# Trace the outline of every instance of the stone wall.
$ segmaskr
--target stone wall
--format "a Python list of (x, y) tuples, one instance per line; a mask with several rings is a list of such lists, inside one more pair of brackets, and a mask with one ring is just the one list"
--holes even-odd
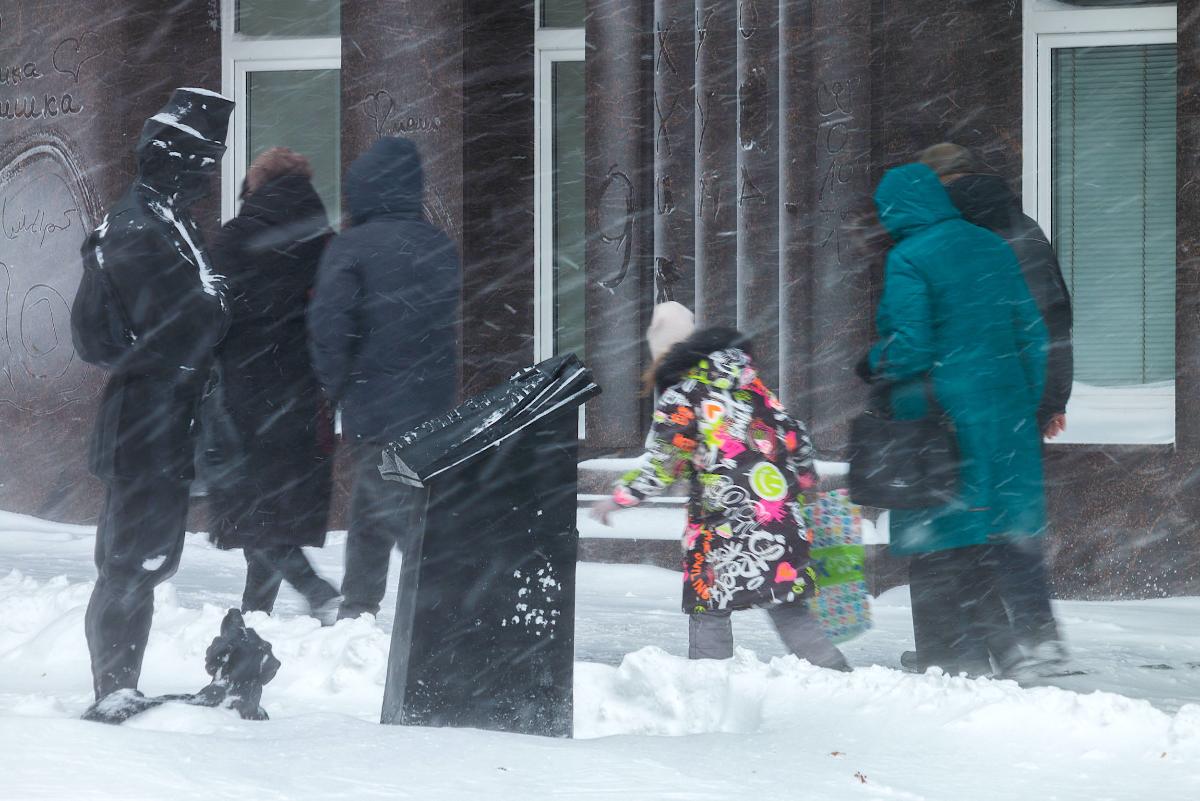
[[(109, 202), (122, 193), (136, 171), (132, 149), (143, 123), (179, 85), (220, 89), (219, 7), (208, 0), (117, 0), (89, 7), (85, 14), (76, 0), (0, 0), (0, 40), (5, 44), (0, 69), (0, 285), (0, 495), (0, 509), (68, 521), (90, 521), (98, 515), (101, 489), (86, 471), (87, 442), (104, 373), (81, 362), (72, 346), (68, 312), (81, 275), (80, 245)], [(203, 213), (212, 228), (217, 220), (215, 198)]]

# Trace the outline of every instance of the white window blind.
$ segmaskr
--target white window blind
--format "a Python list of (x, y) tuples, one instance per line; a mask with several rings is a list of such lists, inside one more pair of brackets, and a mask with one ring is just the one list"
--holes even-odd
[(1174, 378), (1175, 331), (1176, 49), (1174, 43), (1054, 49), (1052, 67), (1052, 232), (1059, 259), (1074, 300), (1076, 380), (1096, 386), (1124, 386), (1169, 381)]

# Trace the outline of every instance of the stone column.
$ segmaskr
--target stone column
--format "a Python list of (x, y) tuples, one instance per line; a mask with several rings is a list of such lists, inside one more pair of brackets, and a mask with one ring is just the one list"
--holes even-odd
[(694, 57), (696, 33), (694, 0), (656, 0), (654, 27), (654, 135), (655, 190), (654, 199), (656, 300), (674, 299), (693, 309), (695, 301), (695, 62)]
[(814, 199), (812, 167), (815, 108), (812, 87), (812, 57), (811, 0), (782, 0), (780, 7), (780, 110), (779, 153), (781, 180), (780, 247), (780, 354), (781, 372), (779, 390), (783, 401), (791, 413), (808, 423), (812, 418), (811, 343), (813, 314), (812, 301), (812, 224)]
[(588, 445), (597, 450), (636, 449), (641, 443), (645, 412), (639, 392), (646, 312), (651, 296), (652, 221), (652, 161), (648, 159), (649, 113), (652, 102), (649, 52), (652, 6), (618, 0), (589, 0), (586, 28), (586, 81), (585, 188), (586, 228), (585, 273), (587, 278), (585, 346), (587, 363), (604, 393), (585, 408)]
[(737, 248), (737, 6), (735, 0), (703, 0), (697, 3), (695, 136), (696, 140), (696, 310), (699, 323), (705, 325), (736, 325), (737, 274), (736, 270)]
[(1195, 0), (1180, 0), (1177, 11), (1179, 23), (1178, 39), (1177, 160), (1177, 187), (1176, 240), (1177, 254), (1176, 287), (1176, 450), (1191, 463), (1200, 462), (1200, 323), (1200, 189), (1194, 180), (1200, 168), (1200, 44), (1200, 3)]
[(463, 0), (444, 0), (434, 3), (344, 3), (342, 13), (342, 172), (377, 139), (384, 136), (405, 136), (416, 142), (425, 164), (425, 212), (432, 223), (445, 231), (461, 247), (463, 240), (463, 71), (464, 23)]
[(866, 0), (812, 0), (813, 53), (813, 105), (815, 132), (812, 269), (813, 287), (811, 301), (812, 327), (813, 434), (819, 452), (835, 458), (844, 453), (849, 419), (860, 407), (866, 391), (852, 369), (869, 344), (871, 309), (869, 274), (865, 260), (855, 251), (854, 230), (870, 200), (870, 102), (871, 4)]
[(775, 0), (738, 0), (737, 71), (738, 93), (737, 148), (737, 322), (740, 329), (754, 337), (756, 364), (770, 387), (778, 386), (779, 371), (779, 53), (779, 3)]
[(533, 360), (534, 262), (534, 25), (532, 0), (465, 0), (463, 69), (465, 82), (463, 162), (464, 180), (462, 252), (464, 272), (463, 368), (464, 396), (475, 394), (504, 380)]

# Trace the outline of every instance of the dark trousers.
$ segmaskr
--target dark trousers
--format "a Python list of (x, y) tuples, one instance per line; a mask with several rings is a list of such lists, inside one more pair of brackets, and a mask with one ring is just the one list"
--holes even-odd
[(991, 673), (989, 654), (994, 657), (1000, 670), (1010, 667), (1019, 656), (1016, 637), (1001, 599), (995, 553), (989, 546), (972, 546), (912, 556), (909, 563), (913, 624), (919, 668), (936, 665), (950, 672), (964, 671), (974, 674)]
[(316, 573), (301, 547), (293, 545), (280, 545), (258, 548), (245, 548), (244, 554), (247, 565), (247, 576), (241, 607), (243, 612), (260, 611), (271, 613), (281, 585), (285, 580), (303, 596), (311, 609), (316, 609), (326, 604), (338, 595), (338, 591), (328, 582)]
[(1014, 631), (1021, 645), (1031, 648), (1045, 642), (1061, 639), (1052, 609), (1049, 579), (1045, 561), (1043, 537), (1030, 537), (1009, 540), (990, 546), (992, 553), (991, 558), (996, 567), (996, 579), (1001, 598), (1008, 611)]
[(153, 588), (175, 574), (183, 548), (190, 487), (182, 482), (136, 479), (115, 479), (109, 485), (106, 503), (97, 531), (95, 554), (98, 577), (85, 615), (85, 631), (90, 653), (95, 694), (99, 699), (118, 689), (137, 687), (153, 615)]
[(398, 482), (384, 480), (379, 473), (383, 444), (363, 442), (352, 446), (351, 454), (354, 474), (349, 525), (346, 544), (345, 571), (342, 587), (343, 600), (338, 618), (354, 618), (366, 613), (377, 614), (386, 589), (391, 549), (401, 545), (408, 536), (423, 491)]
[[(809, 611), (805, 603), (796, 602), (769, 606), (767, 612), (781, 640), (789, 652), (817, 666), (843, 670), (848, 667), (844, 656), (828, 638), (817, 619)], [(733, 656), (733, 639), (731, 611), (708, 611), (689, 615), (689, 659), (727, 659)]]

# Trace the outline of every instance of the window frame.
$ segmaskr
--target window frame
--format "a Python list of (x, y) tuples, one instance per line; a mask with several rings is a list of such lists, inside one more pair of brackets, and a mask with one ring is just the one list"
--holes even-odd
[[(1088, 8), (1068, 5), (1052, 0), (1024, 0), (1023, 29), (1023, 183), (1022, 202), (1025, 213), (1035, 219), (1053, 243), (1052, 194), (1052, 58), (1054, 49), (1153, 44), (1177, 44), (1176, 5), (1121, 8)], [(1111, 444), (1170, 445), (1175, 442), (1175, 381), (1162, 385), (1149, 385), (1132, 394), (1129, 387), (1088, 387), (1077, 382), (1068, 409), (1068, 429), (1050, 445)], [(1128, 434), (1125, 424), (1130, 415), (1153, 416), (1164, 430), (1170, 425), (1170, 436)], [(1072, 433), (1070, 424), (1072, 412), (1097, 422), (1112, 432), (1104, 437)]]
[(536, 4), (538, 27), (535, 34), (535, 156), (534, 171), (535, 175), (534, 256), (535, 269), (534, 292), (536, 303), (534, 319), (534, 340), (535, 360), (540, 361), (554, 356), (554, 237), (553, 106), (553, 69), (556, 62), (585, 60), (584, 29), (541, 29), (540, 24), (541, 2)]
[(268, 71), (341, 69), (341, 37), (292, 37), (248, 36), (236, 32), (236, 0), (221, 0), (222, 75), (222, 93), (236, 103), (232, 118), (232, 128), (222, 166), (221, 217), (223, 223), (236, 216), (240, 189), (246, 173), (246, 157), (248, 150), (247, 77), (248, 72)]
[[(585, 61), (585, 28), (541, 28), (541, 1), (535, 5), (534, 134), (534, 296), (535, 300), (533, 340), (535, 361), (539, 362), (554, 356), (554, 328), (555, 306), (554, 279), (554, 234), (553, 71), (555, 62)], [(583, 440), (586, 432), (584, 407), (580, 407), (578, 437)]]

